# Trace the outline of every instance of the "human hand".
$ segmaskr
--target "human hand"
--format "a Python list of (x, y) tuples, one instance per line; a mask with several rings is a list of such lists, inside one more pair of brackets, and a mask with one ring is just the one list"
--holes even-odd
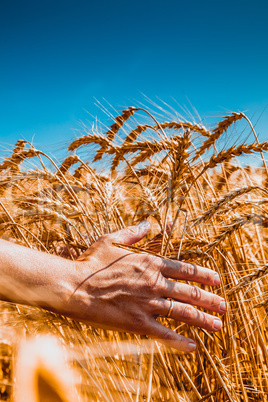
[(102, 237), (74, 262), (75, 270), (72, 281), (72, 294), (65, 306), (62, 313), (95, 326), (115, 330), (147, 335), (156, 338), (168, 346), (184, 351), (192, 352), (196, 347), (193, 341), (164, 326), (155, 319), (159, 316), (168, 316), (171, 304), (170, 298), (174, 300), (171, 318), (185, 323), (203, 328), (210, 331), (219, 331), (223, 324), (219, 318), (200, 311), (193, 306), (198, 306), (219, 313), (223, 313), (227, 310), (223, 298), (194, 286), (174, 281), (170, 279), (198, 282), (207, 285), (215, 286), (220, 284), (219, 276), (212, 270), (192, 264), (169, 260), (143, 253), (134, 253), (122, 248), (117, 247), (112, 243), (122, 243), (130, 245), (139, 241), (146, 235), (150, 228), (149, 221), (144, 221), (139, 224)]

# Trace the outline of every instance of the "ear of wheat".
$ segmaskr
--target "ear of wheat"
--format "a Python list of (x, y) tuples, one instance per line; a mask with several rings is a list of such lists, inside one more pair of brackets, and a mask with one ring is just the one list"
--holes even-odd
[[(37, 249), (75, 259), (101, 235), (136, 223), (145, 218), (151, 220), (152, 228), (149, 237), (136, 245), (127, 247), (132, 252), (145, 252), (172, 259), (180, 258), (190, 264), (203, 265), (215, 270), (221, 276), (222, 284), (216, 292), (226, 298), (229, 308), (222, 331), (217, 334), (191, 328), (187, 325), (162, 318), (158, 319), (183, 335), (195, 338), (198, 348), (193, 355), (180, 355), (140, 336), (97, 329), (43, 310), (5, 303), (1, 307), (1, 324), (30, 335), (48, 334), (56, 336), (79, 373), (74, 384), (63, 378), (67, 372), (58, 359), (54, 367), (46, 354), (42, 354), (39, 341), (23, 345), (20, 354), (16, 354), (16, 342), (9, 341), (19, 368), (15, 375), (12, 369), (12, 355), (3, 345), (0, 360), (0, 374), (3, 379), (1, 399), (9, 393), (11, 402), (14, 380), (18, 390), (17, 401), (45, 401), (46, 391), (50, 390), (50, 400), (65, 401), (180, 401), (248, 402), (256, 400), (265, 402), (268, 394), (268, 338), (266, 325), (268, 300), (267, 251), (268, 232), (267, 175), (265, 167), (239, 167), (239, 157), (243, 155), (259, 155), (263, 158), (268, 148), (268, 142), (242, 143), (220, 148), (224, 137), (240, 119), (247, 119), (243, 113), (233, 113), (225, 117), (210, 129), (182, 118), (161, 119), (161, 114), (132, 107), (119, 114), (105, 134), (90, 130), (69, 145), (69, 153), (60, 165), (25, 141), (18, 141), (11, 155), (4, 159), (0, 166), (0, 237)], [(91, 147), (95, 150), (94, 161), (104, 160), (106, 170), (100, 171), (97, 165), (82, 158)], [(41, 158), (52, 163), (53, 169), (49, 170)], [(32, 168), (36, 159), (40, 167)], [(27, 162), (33, 163), (27, 170)], [(206, 137), (199, 146), (200, 139)]]

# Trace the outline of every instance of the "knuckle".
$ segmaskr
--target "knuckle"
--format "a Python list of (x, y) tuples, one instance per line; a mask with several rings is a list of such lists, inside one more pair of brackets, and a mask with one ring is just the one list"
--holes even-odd
[(162, 292), (166, 290), (167, 288), (167, 282), (165, 278), (160, 274), (158, 278), (157, 285), (157, 289)]
[(214, 283), (214, 277), (215, 275), (213, 271), (207, 270), (209, 271), (206, 271), (204, 278), (207, 283)]
[(101, 235), (98, 239), (98, 242), (105, 243), (107, 243), (109, 240), (109, 235), (107, 234), (103, 234), (105, 235)]
[(191, 321), (196, 318), (196, 312), (195, 308), (189, 305), (187, 305), (183, 307), (182, 314), (183, 319), (188, 320), (186, 321)]
[(195, 276), (196, 272), (196, 266), (194, 264), (188, 263), (183, 263), (182, 267), (182, 271), (187, 277), (191, 278)]
[(201, 292), (200, 288), (197, 288), (199, 287), (193, 285), (192, 287), (191, 285), (191, 299), (195, 301), (197, 301), (201, 299)]
[(201, 314), (200, 320), (202, 323), (202, 327), (205, 328), (210, 329), (211, 325), (212, 326), (208, 317), (209, 317), (208, 315), (204, 313), (199, 311), (200, 316)]
[(149, 312), (150, 314), (157, 315), (159, 314), (159, 310), (161, 309), (161, 306), (158, 300), (159, 299), (154, 298), (152, 299), (148, 302)]
[(148, 275), (145, 280), (144, 285), (145, 288), (151, 292), (157, 294), (164, 289), (164, 285), (163, 282), (164, 282), (160, 276), (161, 275)]
[(146, 268), (151, 267), (155, 266), (154, 265), (153, 262), (153, 258), (149, 255), (144, 255), (142, 259), (143, 266)]
[(189, 276), (194, 277), (196, 275), (196, 271), (197, 269), (196, 265), (191, 263), (187, 263), (186, 266), (187, 271)]
[(155, 288), (157, 282), (150, 277), (147, 277), (144, 282), (144, 288), (150, 290), (151, 290)]
[(144, 316), (143, 314), (139, 314), (135, 313), (137, 314), (133, 314), (132, 322), (135, 329), (136, 328), (143, 328), (146, 321)]
[(165, 260), (161, 258), (155, 257), (154, 264), (158, 270), (162, 271), (163, 270), (166, 268)]
[(159, 262), (160, 259), (154, 256), (144, 254), (142, 261), (144, 267), (146, 268), (150, 268), (155, 271), (160, 271), (161, 262)]
[(214, 295), (213, 297), (212, 295), (211, 303), (211, 307), (214, 308), (219, 308), (221, 300), (222, 299), (218, 296)]

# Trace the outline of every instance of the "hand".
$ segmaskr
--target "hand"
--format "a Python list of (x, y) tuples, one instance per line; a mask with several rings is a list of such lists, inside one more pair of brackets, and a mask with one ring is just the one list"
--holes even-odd
[(91, 247), (74, 262), (75, 266), (71, 296), (64, 306), (62, 313), (95, 326), (110, 329), (140, 334), (145, 334), (158, 339), (168, 346), (184, 351), (193, 351), (195, 347), (194, 342), (159, 323), (156, 319), (159, 315), (166, 316), (170, 308), (170, 298), (174, 299), (174, 307), (171, 315), (173, 319), (211, 331), (221, 330), (222, 324), (221, 319), (198, 310), (193, 305), (223, 314), (226, 310), (224, 299), (216, 295), (203, 290), (198, 287), (170, 280), (171, 279), (193, 281), (212, 286), (220, 284), (219, 276), (212, 270), (192, 264), (169, 260), (147, 254), (134, 253), (116, 246), (112, 243), (122, 243), (130, 245), (139, 241), (146, 235), (151, 226), (147, 220), (136, 226), (132, 226), (114, 233), (100, 237)]

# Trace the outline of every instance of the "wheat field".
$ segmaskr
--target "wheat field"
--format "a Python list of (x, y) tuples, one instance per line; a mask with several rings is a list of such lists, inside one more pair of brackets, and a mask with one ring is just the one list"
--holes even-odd
[[(83, 127), (84, 132), (69, 145), (67, 157), (60, 163), (26, 141), (19, 140), (10, 154), (0, 163), (0, 237), (26, 246), (74, 260), (102, 235), (148, 219), (151, 223), (151, 231), (145, 240), (134, 246), (129, 247), (132, 252), (146, 252), (201, 265), (212, 269), (219, 273), (222, 283), (217, 289), (201, 286), (227, 299), (229, 309), (223, 318), (224, 326), (220, 333), (212, 333), (172, 320), (159, 317), (166, 325), (182, 334), (193, 338), (197, 344), (197, 350), (191, 354), (179, 353), (145, 337), (97, 329), (41, 309), (2, 302), (0, 341), (1, 350), (0, 369), (0, 401), (24, 400), (27, 390), (19, 376), (33, 376), (30, 370), (16, 370), (16, 366), (24, 363), (23, 348), (27, 348), (27, 355), (35, 355), (38, 348), (34, 343), (20, 347), (21, 341), (53, 336), (63, 350), (64, 358), (54, 370), (48, 361), (43, 380), (54, 383), (54, 396), (45, 397), (44, 384), (36, 390), (36, 401), (127, 401), (234, 402), (266, 401), (268, 393), (268, 345), (267, 324), (268, 292), (267, 280), (268, 174), (265, 158), (268, 142), (259, 142), (252, 123), (243, 112), (234, 112), (226, 115), (208, 127), (191, 119), (182, 118), (178, 113), (143, 107), (128, 107), (113, 119), (111, 126)], [(57, 376), (63, 367), (73, 379), (72, 387)], [(35, 370), (42, 372), (38, 358)]]

